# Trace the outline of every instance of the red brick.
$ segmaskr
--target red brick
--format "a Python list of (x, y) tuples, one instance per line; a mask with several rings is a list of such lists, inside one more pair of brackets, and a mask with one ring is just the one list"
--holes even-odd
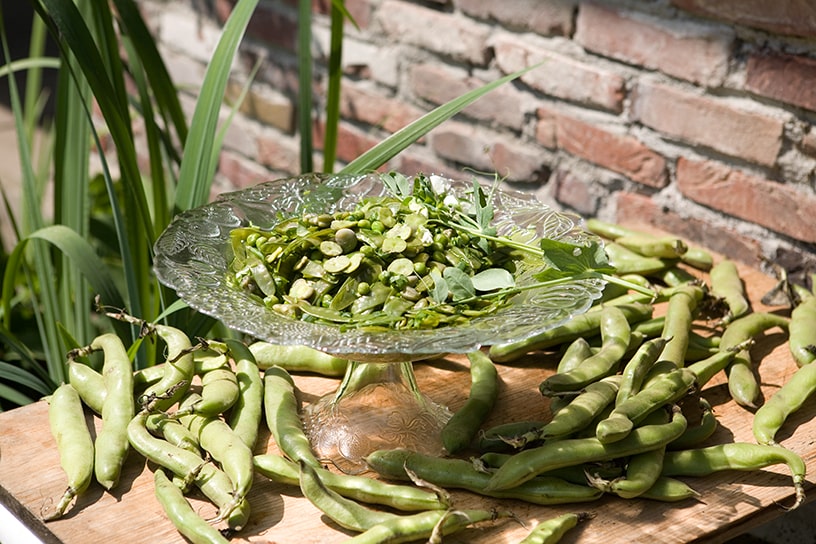
[[(338, 126), (338, 130), (336, 156), (339, 161), (345, 162), (349, 162), (355, 159), (363, 153), (378, 144), (383, 139), (374, 136), (349, 123), (341, 121)], [(322, 149), (324, 132), (322, 125), (313, 131), (315, 149)]]
[(641, 82), (633, 96), (632, 111), (634, 118), (644, 124), (669, 136), (694, 144), (698, 144), (726, 154), (767, 166), (774, 165), (782, 144), (784, 121), (771, 116), (742, 108), (737, 102), (694, 94), (658, 83)]
[(760, 258), (761, 249), (757, 241), (746, 237), (727, 227), (712, 224), (702, 219), (681, 215), (664, 207), (648, 196), (623, 191), (616, 194), (617, 221), (635, 225), (639, 224), (659, 229), (705, 248), (756, 268), (763, 264)]
[(546, 148), (553, 149), (557, 147), (557, 138), (556, 134), (557, 124), (557, 114), (545, 108), (538, 108), (536, 112), (537, 120), (535, 128), (535, 138), (538, 143)]
[(494, 135), (482, 132), (472, 126), (455, 122), (448, 122), (431, 132), (430, 137), (431, 148), (441, 157), (481, 171), (494, 172), (510, 181), (538, 183), (544, 178), (545, 167), (540, 153), (533, 149), (521, 145), (514, 141), (509, 143)]
[(503, 35), (495, 39), (492, 43), (498, 67), (505, 73), (515, 72), (545, 61), (542, 65), (522, 76), (521, 80), (535, 89), (548, 95), (616, 112), (622, 111), (625, 92), (625, 80), (621, 75), (597, 66), (579, 61), (561, 54), (530, 44), (530, 40), (522, 36)]
[(477, 65), (485, 65), (488, 59), (487, 37), (490, 31), (489, 27), (453, 13), (446, 13), (398, 0), (385, 0), (378, 9), (377, 19), (388, 38), (400, 42), (431, 50), (451, 58), (456, 61), (471, 63)]
[(637, 182), (662, 189), (668, 182), (665, 158), (649, 148), (637, 139), (631, 136), (609, 132), (596, 126), (565, 115), (557, 115), (556, 130), (558, 147), (603, 167), (624, 175)]
[(816, 129), (812, 128), (803, 136), (801, 141), (800, 146), (803, 152), (807, 154), (812, 156), (816, 156)]
[(435, 174), (447, 177), (453, 179), (462, 179), (468, 177), (470, 174), (464, 174), (461, 170), (449, 167), (448, 165), (436, 158), (428, 158), (418, 153), (413, 152), (409, 149), (395, 157), (393, 161), (393, 167), (405, 175), (428, 174)]
[(555, 35), (560, 36), (568, 36), (572, 34), (573, 28), (573, 12), (575, 8), (575, 0), (551, 0), (544, 2), (537, 0), (504, 0), (500, 3), (493, 0), (456, 0), (455, 4), (462, 12), (477, 18), (496, 21), (506, 28), (523, 31), (528, 31), (547, 36)]
[[(294, 106), (290, 99), (275, 91), (264, 89), (257, 85), (252, 85), (239, 106), (239, 111), (265, 125), (277, 128), (290, 134), (294, 129)], [(243, 90), (243, 85), (234, 81), (230, 81), (225, 92), (225, 97), (231, 100), (237, 100)]]
[(382, 128), (387, 131), (393, 133), (409, 124), (423, 115), (423, 111), (397, 99), (387, 97), (372, 90), (365, 89), (360, 86), (348, 83), (343, 85), (341, 92), (341, 98), (340, 111), (343, 118), (360, 122)]
[(688, 198), (717, 210), (756, 224), (807, 243), (816, 243), (816, 232), (813, 219), (816, 214), (816, 196), (797, 189), (791, 186), (754, 176), (713, 161), (695, 161), (681, 158), (677, 165), (676, 179), (678, 188)]
[(259, 3), (250, 19), (246, 32), (247, 36), (251, 37), (268, 44), (288, 50), (294, 51), (297, 38), (297, 20), (284, 11), (272, 5), (265, 3)]
[(568, 170), (560, 169), (556, 172), (554, 181), (555, 185), (555, 189), (554, 196), (558, 202), (574, 210), (578, 213), (586, 217), (594, 216), (597, 212), (600, 201), (600, 196), (593, 191), (594, 180), (585, 180), (580, 178)]
[(745, 85), (747, 89), (760, 95), (811, 110), (816, 110), (816, 60), (802, 56), (786, 55), (766, 55), (756, 54), (749, 57), (746, 69), (746, 81)]
[(257, 141), (258, 149), (258, 162), (276, 171), (288, 172), (294, 174), (300, 172), (299, 144), (297, 140), (292, 138), (288, 138), (280, 134), (269, 131), (269, 133), (259, 137)]
[[(409, 70), (409, 85), (412, 92), (417, 96), (437, 105), (444, 104), (474, 89), (484, 85), (488, 82), (467, 75), (465, 71), (437, 64), (424, 63), (411, 66)], [(524, 94), (510, 85), (503, 85), (491, 91), (463, 110), (463, 114), (485, 121), (493, 121), (518, 131), (522, 129), (525, 119)]]
[(239, 154), (224, 150), (219, 156), (219, 173), (230, 181), (234, 188), (239, 189), (251, 186), (267, 180), (272, 179), (270, 172), (256, 163)]
[[(344, 0), (343, 5), (353, 21), (353, 22), (347, 20), (347, 25), (352, 25), (354, 24), (361, 29), (365, 29), (369, 26), (373, 9), (369, 0)], [(313, 12), (325, 15), (329, 15), (332, 2), (329, 0), (313, 0), (312, 5)], [(296, 8), (297, 0), (291, 2)]]
[(767, 0), (671, 0), (673, 5), (699, 15), (742, 25), (761, 29), (776, 33), (807, 37), (816, 36), (816, 5), (810, 0), (775, 0), (771, 3)]
[(734, 43), (734, 32), (726, 27), (687, 22), (671, 21), (645, 16), (639, 13), (621, 11), (593, 4), (586, 3), (581, 5), (577, 20), (575, 40), (588, 50), (632, 64), (639, 65), (652, 70), (659, 70), (672, 76), (709, 86), (719, 86), (727, 74), (729, 59)]

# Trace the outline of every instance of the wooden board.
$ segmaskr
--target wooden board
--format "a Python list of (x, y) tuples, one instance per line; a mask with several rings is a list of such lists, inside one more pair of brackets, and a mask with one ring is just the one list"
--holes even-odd
[[(588, 511), (595, 517), (563, 538), (565, 543), (641, 543), (722, 542), (762, 523), (784, 515), (782, 505), (792, 502), (792, 482), (785, 466), (752, 472), (731, 472), (687, 480), (701, 495), (701, 499), (668, 504), (639, 499), (625, 500), (610, 496), (595, 502), (554, 507), (535, 506), (515, 501), (497, 501), (462, 492), (453, 493), (457, 507), (509, 507), (528, 528), (512, 520), (504, 520), (474, 528), (447, 538), (446, 542), (517, 543), (533, 523), (569, 511)], [(0, 500), (47, 543), (111, 542), (132, 544), (177, 543), (185, 542), (167, 520), (153, 495), (152, 473), (138, 454), (130, 453), (120, 485), (112, 495), (93, 484), (65, 518), (45, 524), (39, 521), (42, 512), (53, 506), (66, 485), (48, 423), (45, 401), (0, 414)], [(253, 510), (249, 525), (232, 541), (300, 544), (341, 542), (352, 535), (329, 522), (295, 488), (275, 485), (258, 475), (249, 498)], [(537, 385), (554, 370), (555, 355), (538, 353), (499, 368), (502, 386), (500, 399), (486, 426), (512, 421), (549, 418), (547, 401), (538, 394)], [(419, 387), (435, 400), (455, 410), (466, 400), (470, 380), (466, 360), (460, 356), (415, 364)], [(752, 441), (751, 426), (752, 414), (731, 402), (720, 375), (704, 391), (722, 426), (709, 442)], [(765, 396), (772, 394), (797, 368), (788, 354), (785, 335), (778, 331), (769, 334), (754, 347)], [(812, 401), (790, 419), (778, 437), (782, 444), (803, 456), (811, 474), (816, 470), (816, 402)], [(306, 404), (337, 387), (337, 380), (299, 375), (296, 380)], [(753, 270), (741, 269), (756, 312), (768, 309), (757, 302), (776, 282)], [(275, 444), (264, 433), (258, 451), (277, 451)], [(207, 503), (194, 502), (205, 517), (215, 513)], [(812, 483), (806, 487), (813, 494)]]

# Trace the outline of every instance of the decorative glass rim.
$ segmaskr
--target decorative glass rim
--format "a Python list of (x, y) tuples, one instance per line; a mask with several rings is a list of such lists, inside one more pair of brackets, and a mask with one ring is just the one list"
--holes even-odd
[[(329, 213), (350, 208), (364, 197), (381, 195), (387, 192), (379, 174), (352, 175), (309, 174), (301, 176), (268, 181), (242, 190), (223, 194), (213, 202), (178, 214), (157, 240), (154, 247), (154, 270), (160, 282), (175, 291), (191, 308), (217, 319), (230, 328), (272, 343), (288, 345), (303, 345), (353, 360), (371, 362), (391, 362), (416, 360), (444, 353), (464, 353), (495, 344), (515, 343), (562, 324), (574, 316), (585, 312), (601, 294), (606, 281), (601, 278), (584, 278), (525, 291), (513, 297), (508, 305), (487, 316), (472, 319), (467, 324), (429, 329), (402, 329), (371, 331), (303, 321), (284, 317), (265, 305), (261, 299), (227, 283), (227, 276), (232, 258), (230, 234), (233, 229), (251, 224), (262, 228), (270, 227), (282, 219), (306, 212)], [(578, 245), (601, 244), (600, 238), (583, 229), (583, 219), (574, 214), (555, 211), (531, 194), (510, 189), (498, 189), (493, 193), (494, 223), (500, 234), (527, 232), (530, 237), (544, 237)], [(436, 177), (460, 198), (473, 189), (472, 181), (465, 182)], [(517, 285), (532, 280), (532, 271), (521, 268), (516, 278)]]

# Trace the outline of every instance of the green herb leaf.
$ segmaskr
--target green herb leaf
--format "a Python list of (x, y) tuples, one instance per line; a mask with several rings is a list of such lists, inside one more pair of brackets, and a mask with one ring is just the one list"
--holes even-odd
[(581, 274), (587, 272), (612, 273), (616, 270), (609, 264), (608, 259), (602, 245), (597, 242), (592, 242), (588, 245), (581, 245), (546, 239), (541, 239), (540, 247), (544, 254), (543, 258), (551, 266), (535, 276), (538, 281), (546, 281)]
[(515, 287), (515, 282), (513, 276), (509, 271), (503, 268), (489, 268), (474, 275), (470, 279), (475, 290), (483, 292)]
[(434, 302), (441, 304), (445, 302), (450, 292), (447, 283), (438, 270), (435, 269), (430, 272), (430, 276), (433, 281), (433, 287), (429, 289), (429, 293)]
[(463, 271), (456, 267), (451, 266), (444, 269), (443, 276), (447, 283), (454, 301), (464, 300), (472, 297), (476, 294), (471, 278)]

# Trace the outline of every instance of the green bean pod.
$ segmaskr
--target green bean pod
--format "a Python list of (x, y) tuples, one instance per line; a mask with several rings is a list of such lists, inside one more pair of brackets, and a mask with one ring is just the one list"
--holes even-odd
[(214, 417), (223, 414), (236, 404), (240, 395), (240, 387), (235, 372), (229, 368), (217, 368), (204, 374), (201, 379), (201, 395), (197, 402), (188, 406), (186, 412), (198, 414), (207, 417)]
[[(252, 485), (254, 472), (253, 463), (253, 452), (229, 426), (226, 422), (218, 417), (191, 414), (180, 417), (180, 421), (196, 438), (202, 449), (214, 459), (231, 480), (233, 486), (232, 494), (237, 504), (244, 500)], [(197, 400), (195, 394), (190, 394), (184, 403), (196, 404)]]
[(547, 424), (527, 435), (527, 443), (537, 440), (562, 438), (584, 429), (590, 425), (600, 414), (603, 409), (613, 403), (619, 389), (620, 376), (614, 375), (589, 384), (565, 406), (559, 410)]
[(639, 496), (638, 498), (658, 501), (663, 502), (677, 502), (693, 498), (699, 500), (700, 494), (683, 481), (673, 478), (665, 476), (660, 476), (651, 488)]
[(140, 402), (144, 408), (151, 410), (166, 411), (180, 400), (187, 391), (192, 380), (195, 368), (193, 355), (191, 351), (192, 345), (187, 335), (182, 331), (176, 328), (159, 324), (150, 325), (150, 330), (158, 334), (164, 341), (167, 347), (166, 360), (162, 365), (163, 371), (161, 379), (148, 387), (142, 395)]
[(353, 531), (362, 532), (378, 524), (399, 518), (397, 514), (369, 508), (355, 501), (342, 496), (325, 485), (316, 469), (300, 459), (299, 463), (300, 471), (300, 487), (303, 494), (312, 504), (341, 527)]
[(666, 476), (705, 476), (724, 470), (752, 471), (780, 464), (786, 464), (791, 472), (795, 491), (795, 503), (788, 509), (794, 509), (804, 503), (805, 497), (804, 484), (806, 476), (806, 466), (804, 461), (799, 455), (788, 449), (777, 446), (739, 442), (732, 442), (692, 450), (668, 451), (664, 459), (662, 474)]
[(67, 363), (68, 380), (78, 393), (83, 403), (96, 413), (101, 415), (104, 402), (107, 392), (105, 388), (103, 376), (98, 372), (86, 364), (77, 361), (69, 360)]
[(555, 544), (560, 541), (565, 534), (581, 522), (590, 518), (592, 516), (584, 511), (580, 513), (568, 513), (545, 520), (538, 523), (532, 528), (525, 538), (520, 541), (519, 544)]
[(263, 379), (264, 383), (264, 409), (266, 422), (272, 436), (282, 453), (293, 461), (303, 461), (313, 467), (321, 467), (320, 461), (315, 456), (308, 438), (305, 433), (299, 414), (294, 382), (288, 372), (281, 367), (273, 366), (265, 370)]
[(154, 492), (165, 513), (178, 532), (193, 544), (225, 544), (229, 542), (218, 530), (205, 520), (194, 510), (182, 492), (161, 469), (154, 471)]
[(693, 285), (686, 285), (675, 289), (669, 299), (664, 326), (661, 336), (668, 339), (658, 359), (672, 362), (678, 367), (684, 366), (689, 342), (689, 338), (695, 310), (703, 295), (702, 287)]
[(617, 274), (637, 274), (645, 276), (649, 276), (660, 272), (673, 265), (675, 261), (656, 257), (648, 257), (634, 251), (614, 242), (609, 242), (604, 245), (610, 264), (615, 267)]
[(718, 421), (709, 402), (704, 398), (700, 396), (699, 403), (701, 412), (699, 424), (688, 426), (685, 432), (675, 440), (668, 444), (667, 448), (673, 450), (689, 449), (696, 447), (713, 435), (718, 426)]
[(153, 434), (162, 438), (173, 445), (191, 452), (201, 456), (201, 451), (198, 440), (189, 429), (184, 426), (177, 420), (162, 413), (157, 413), (148, 415), (145, 424), (147, 429)]
[(143, 410), (135, 415), (128, 426), (128, 436), (131, 446), (148, 460), (170, 471), (186, 482), (193, 482), (211, 502), (220, 509), (216, 520), (226, 520), (229, 527), (239, 531), (249, 520), (249, 503), (245, 500), (236, 503), (233, 493), (233, 485), (226, 473), (192, 452), (176, 447), (164, 440), (152, 436), (146, 427), (147, 412)]
[(464, 489), (480, 495), (496, 498), (521, 500), (532, 504), (548, 505), (597, 500), (602, 495), (600, 491), (585, 485), (578, 485), (554, 476), (540, 476), (506, 489), (487, 490), (487, 485), (491, 478), (490, 474), (476, 469), (471, 461), (452, 458), (442, 458), (410, 451), (398, 450), (378, 450), (366, 456), (365, 460), (367, 465), (383, 477), (408, 481), (415, 477), (445, 489), (449, 488)]
[(639, 497), (652, 488), (661, 475), (662, 463), (667, 448), (663, 446), (631, 456), (628, 461), (626, 475), (609, 481), (590, 481), (590, 483), (605, 492), (614, 494), (622, 498), (628, 499)]
[(95, 440), (94, 474), (96, 479), (105, 489), (110, 490), (118, 483), (122, 467), (129, 449), (127, 427), (135, 412), (133, 388), (133, 370), (127, 351), (121, 339), (116, 334), (108, 333), (96, 337), (89, 346), (93, 350), (101, 350), (105, 353), (102, 372), (106, 394), (102, 410), (102, 427)]
[(563, 353), (556, 368), (556, 373), (561, 373), (569, 371), (578, 366), (586, 359), (593, 355), (594, 351), (585, 337), (580, 337), (569, 343)]
[(631, 333), (631, 329), (625, 313), (618, 306), (605, 306), (601, 312), (601, 317), (599, 325), (602, 338), (602, 345), (600, 351), (583, 361), (578, 367), (563, 373), (557, 373), (548, 377), (540, 384), (539, 389), (544, 396), (550, 396), (550, 392), (576, 391), (599, 379), (614, 373), (620, 361), (628, 349)]
[(264, 370), (272, 366), (278, 366), (290, 372), (308, 372), (333, 377), (344, 376), (348, 364), (348, 360), (333, 356), (307, 346), (295, 345), (279, 345), (261, 341), (256, 341), (250, 345), (249, 349), (255, 358), (260, 369)]
[[(490, 347), (489, 354), (492, 360), (496, 362), (507, 362), (512, 361), (532, 351), (548, 348), (572, 341), (581, 336), (589, 337), (599, 333), (600, 329), (602, 309), (611, 303), (607, 302), (603, 307), (596, 307), (582, 314), (572, 318), (564, 324), (542, 332), (522, 341), (504, 344), (496, 344)], [(629, 324), (648, 319), (652, 316), (653, 308), (651, 304), (641, 303), (615, 305), (624, 313)]]
[[(332, 472), (322, 468), (315, 468), (322, 482), (330, 489), (347, 498), (365, 503), (385, 506), (404, 511), (421, 511), (446, 509), (447, 505), (436, 493), (411, 485), (391, 484), (365, 476)], [(253, 461), (256, 470), (266, 477), (280, 484), (299, 486), (299, 468), (297, 464), (280, 455), (268, 453), (254, 456)]]
[(430, 543), (441, 543), (441, 537), (459, 532), (469, 526), (479, 522), (496, 520), (501, 514), (494, 511), (473, 509), (465, 510), (430, 511), (402, 517), (380, 523), (353, 537), (344, 541), (344, 544), (399, 544), (408, 542), (423, 541)]
[(654, 257), (670, 259), (675, 259), (680, 257), (688, 251), (688, 245), (680, 239), (672, 236), (665, 236), (657, 237), (649, 235), (643, 235), (630, 234), (616, 238), (615, 243), (640, 255), (646, 257)]
[(61, 518), (74, 498), (83, 493), (88, 487), (93, 477), (94, 446), (90, 431), (86, 422), (82, 403), (76, 390), (69, 384), (61, 384), (48, 399), (49, 404), (48, 413), (51, 432), (55, 439), (62, 469), (67, 477), (68, 486), (53, 512), (44, 518), (46, 521)]
[(441, 430), (441, 437), (444, 448), (450, 454), (455, 454), (469, 446), (473, 440), (492, 409), (498, 396), (499, 384), (498, 374), (495, 365), (485, 352), (479, 350), (466, 354), (470, 364), (471, 384), (469, 397), (463, 406), (455, 412)]
[(816, 360), (816, 296), (809, 296), (800, 302), (792, 311), (789, 326), (789, 349), (797, 365), (804, 366)]
[(230, 353), (235, 361), (235, 373), (239, 388), (239, 393), (237, 401), (231, 408), (228, 422), (231, 429), (250, 449), (254, 449), (262, 417), (263, 405), (263, 391), (264, 387), (259, 368), (251, 351), (241, 342), (234, 340), (226, 340)]
[(777, 433), (791, 414), (799, 410), (806, 401), (813, 396), (816, 391), (816, 365), (806, 364), (796, 370), (792, 376), (755, 412), (752, 424), (753, 435), (760, 444), (775, 444), (775, 438)]
[(622, 376), (615, 399), (615, 405), (619, 405), (639, 391), (646, 376), (649, 370), (656, 361), (669, 339), (661, 337), (648, 340), (641, 345), (636, 352), (625, 365), (621, 373)]
[(522, 421), (500, 424), (490, 428), (483, 432), (479, 438), (478, 445), (479, 452), (499, 452), (512, 451), (519, 448), (521, 443), (522, 437), (527, 433), (535, 431), (544, 425), (546, 422), (534, 420), (536, 421)]
[(713, 296), (722, 299), (727, 309), (726, 313), (722, 320), (722, 324), (726, 324), (750, 312), (750, 304), (747, 298), (742, 280), (736, 265), (733, 261), (725, 259), (721, 261), (710, 270), (710, 291)]
[(698, 388), (702, 389), (717, 373), (725, 369), (735, 357), (736, 352), (731, 350), (720, 350), (707, 358), (696, 362), (686, 367), (695, 374)]
[(696, 375), (687, 368), (677, 368), (660, 376), (647, 386), (631, 397), (615, 407), (607, 418), (599, 422), (596, 431), (596, 436), (601, 443), (608, 444), (623, 438), (630, 432), (634, 426), (642, 421), (650, 414), (668, 404), (673, 404), (689, 393), (690, 389), (695, 385)]
[(686, 420), (679, 408), (674, 407), (671, 422), (664, 424), (644, 425), (634, 429), (623, 439), (607, 445), (594, 438), (583, 438), (567, 439), (545, 442), (542, 446), (518, 452), (495, 472), (485, 488), (486, 491), (508, 489), (516, 486), (542, 473), (559, 468), (576, 464), (608, 460), (644, 452), (667, 444), (682, 434), (687, 426)]

